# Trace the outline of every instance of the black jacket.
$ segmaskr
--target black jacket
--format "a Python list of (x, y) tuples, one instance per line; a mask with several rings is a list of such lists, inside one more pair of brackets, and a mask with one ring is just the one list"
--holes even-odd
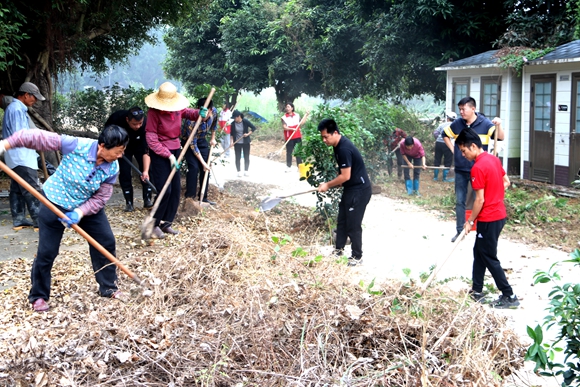
[[(243, 132), (244, 134), (249, 133), (249, 128), (251, 128), (251, 131), (254, 132), (257, 130), (255, 126), (248, 120), (244, 118), (242, 119), (243, 127)], [(233, 142), (237, 141), (239, 137), (236, 137), (236, 133), (235, 126), (236, 122), (235, 121), (231, 123), (231, 135), (233, 138)], [(251, 136), (247, 136), (244, 142), (247, 141), (247, 143), (251, 143)]]

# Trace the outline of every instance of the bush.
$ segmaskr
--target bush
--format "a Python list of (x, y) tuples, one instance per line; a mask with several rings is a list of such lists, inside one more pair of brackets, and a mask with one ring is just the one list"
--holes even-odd
[[(302, 129), (302, 138), (303, 142), (296, 147), (294, 154), (312, 165), (307, 181), (315, 187), (336, 177), (338, 172), (332, 149), (324, 144), (317, 129), (318, 122), (324, 118), (333, 118), (337, 123), (341, 133), (351, 140), (361, 153), (371, 181), (377, 181), (387, 168), (386, 141), (395, 127), (399, 127), (427, 144), (431, 144), (433, 150), (434, 141), (428, 141), (431, 131), (425, 126), (420, 124), (416, 115), (400, 105), (393, 105), (381, 100), (369, 98), (362, 98), (355, 100), (344, 108), (335, 107), (331, 108), (327, 105), (319, 105)], [(318, 198), (317, 209), (324, 217), (336, 217), (341, 193), (341, 189), (332, 189), (324, 193), (317, 193)]]
[(56, 93), (53, 99), (53, 118), (55, 130), (61, 132), (69, 130), (82, 131), (86, 131), (97, 133), (101, 129), (112, 112), (119, 110), (128, 109), (133, 106), (140, 106), (144, 111), (148, 110), (143, 99), (155, 90), (141, 88), (139, 89), (131, 87), (124, 89), (117, 84), (111, 87), (106, 87), (101, 90), (91, 88), (81, 91), (74, 91), (67, 94), (60, 94)]
[[(543, 343), (544, 337), (542, 327), (538, 325), (534, 329), (527, 327), (528, 335), (535, 341), (528, 349), (525, 359), (536, 362), (535, 370), (545, 370), (539, 373), (545, 376), (562, 376), (564, 380), (562, 386), (580, 386), (580, 283), (567, 283), (561, 286), (557, 284), (549, 294), (550, 300), (549, 313), (545, 318), (544, 326), (548, 328), (555, 326), (559, 328), (559, 333), (553, 343)], [(539, 272), (534, 275), (534, 284), (551, 282), (562, 278), (554, 271), (555, 263), (548, 272)], [(580, 265), (580, 250), (576, 249), (571, 255), (571, 259), (564, 262)], [(556, 352), (561, 352), (565, 355), (564, 364), (554, 362)], [(557, 346), (562, 342), (566, 344), (565, 349)]]

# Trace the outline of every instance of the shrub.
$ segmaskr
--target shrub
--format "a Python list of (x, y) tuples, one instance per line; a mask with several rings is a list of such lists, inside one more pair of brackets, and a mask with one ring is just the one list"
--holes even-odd
[(133, 106), (140, 106), (145, 112), (147, 109), (143, 99), (148, 95), (154, 91), (152, 89), (136, 88), (131, 87), (123, 89), (117, 84), (111, 87), (106, 87), (101, 90), (91, 88), (81, 91), (73, 91), (67, 94), (60, 94), (56, 93), (53, 99), (53, 118), (55, 130), (59, 132), (70, 130), (74, 130), (87, 131), (95, 133), (101, 129), (112, 112), (123, 109), (128, 109)]
[[(529, 348), (526, 355), (526, 359), (536, 362), (535, 371), (545, 370), (539, 373), (545, 376), (562, 376), (564, 380), (562, 386), (580, 386), (580, 310), (579, 306), (580, 300), (580, 283), (566, 283), (565, 285), (555, 285), (549, 295), (550, 299), (550, 306), (546, 309), (550, 312), (545, 318), (544, 326), (548, 329), (553, 326), (559, 327), (559, 332), (555, 339), (552, 343), (544, 343), (544, 335), (540, 324), (533, 329), (528, 326), (527, 331), (534, 342)], [(548, 272), (539, 272), (534, 275), (534, 284), (550, 282), (561, 279), (554, 267), (559, 263), (554, 263)], [(576, 249), (571, 255), (571, 259), (564, 262), (580, 265), (580, 250)], [(563, 364), (554, 361), (556, 352), (561, 352), (565, 355)], [(565, 349), (557, 346), (562, 342), (566, 345)]]
[[(311, 118), (302, 129), (302, 144), (296, 147), (294, 154), (300, 157), (307, 163), (311, 164), (311, 173), (307, 178), (308, 182), (315, 187), (336, 177), (338, 172), (332, 149), (324, 144), (317, 129), (318, 122), (324, 118), (333, 118), (337, 123), (341, 133), (351, 140), (361, 153), (371, 180), (376, 181), (387, 168), (386, 143), (389, 136), (396, 127), (400, 127), (410, 134), (417, 137), (423, 142), (431, 144), (435, 141), (429, 141), (427, 136), (431, 136), (430, 130), (420, 124), (415, 114), (400, 105), (393, 105), (383, 101), (370, 98), (360, 98), (342, 108), (336, 107), (332, 108), (327, 105), (319, 105), (313, 113)], [(325, 217), (332, 217), (336, 215), (341, 193), (341, 189), (333, 189), (318, 195), (317, 210)]]

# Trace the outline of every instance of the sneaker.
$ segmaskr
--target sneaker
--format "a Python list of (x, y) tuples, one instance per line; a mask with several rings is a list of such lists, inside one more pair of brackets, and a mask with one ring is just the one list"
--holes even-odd
[(343, 250), (341, 249), (334, 249), (331, 254), (333, 256), (338, 259), (340, 259), (344, 257), (345, 255)]
[(166, 234), (177, 235), (179, 234), (179, 231), (174, 230), (169, 224), (168, 226), (160, 228), (162, 232)]
[(244, 176), (249, 177), (250, 175), (248, 171), (245, 171), (244, 174)]
[(133, 212), (134, 210), (133, 204), (131, 202), (127, 202), (124, 210), (126, 212)]
[(452, 243), (455, 242), (461, 233), (462, 232), (457, 232), (457, 234), (453, 237), (452, 237), (451, 241)]
[(469, 294), (473, 301), (480, 303), (486, 303), (486, 294), (482, 292), (477, 292), (473, 290), (471, 290), (470, 289)]
[(166, 237), (162, 230), (158, 226), (154, 228), (151, 234), (151, 238), (154, 239), (162, 239)]
[(146, 199), (144, 202), (143, 207), (144, 209), (148, 209), (152, 207), (153, 207), (153, 203), (150, 199)]
[(35, 312), (45, 312), (49, 310), (49, 306), (45, 300), (41, 298), (39, 298), (32, 303), (32, 306)]
[(501, 295), (497, 300), (491, 303), (491, 307), (493, 308), (502, 309), (517, 309), (520, 304), (520, 303), (516, 295), (509, 296)]
[(356, 258), (352, 257), (348, 259), (348, 261), (347, 266), (352, 267), (360, 265), (362, 265), (363, 261), (362, 258)]
[(446, 178), (448, 179), (444, 179), (443, 182), (449, 182), (447, 183), (455, 182), (455, 178)]
[(205, 199), (201, 202), (206, 203), (210, 204), (208, 205), (215, 206), (216, 204), (216, 202), (212, 201), (209, 200), (209, 199)]
[(287, 167), (285, 171), (287, 173), (292, 172), (292, 167)]
[(242, 177), (242, 172), (238, 172), (237, 175), (237, 177)]

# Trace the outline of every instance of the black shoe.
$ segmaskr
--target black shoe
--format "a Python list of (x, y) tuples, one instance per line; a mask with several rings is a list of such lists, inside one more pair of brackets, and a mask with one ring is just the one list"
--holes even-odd
[(491, 307), (493, 308), (502, 309), (517, 309), (520, 304), (520, 303), (516, 295), (509, 296), (501, 295), (497, 300), (491, 303)]
[(206, 203), (207, 203), (213, 206), (216, 205), (216, 202), (211, 201), (207, 199), (204, 199), (203, 202)]
[(477, 292), (473, 290), (470, 290), (469, 293), (470, 297), (476, 302), (481, 303), (486, 303), (486, 294), (482, 292)]
[(144, 202), (143, 208), (144, 207), (146, 209), (153, 207), (153, 203), (150, 199), (146, 199)]
[(462, 232), (457, 232), (457, 234), (453, 237), (452, 237), (451, 241), (452, 243), (455, 242), (461, 233)]
[(363, 262), (362, 258), (358, 258), (352, 257), (348, 259), (347, 267), (348, 266), (352, 267), (356, 266), (361, 265)]
[(124, 210), (126, 212), (133, 212), (134, 210), (133, 204), (131, 202), (127, 202)]

